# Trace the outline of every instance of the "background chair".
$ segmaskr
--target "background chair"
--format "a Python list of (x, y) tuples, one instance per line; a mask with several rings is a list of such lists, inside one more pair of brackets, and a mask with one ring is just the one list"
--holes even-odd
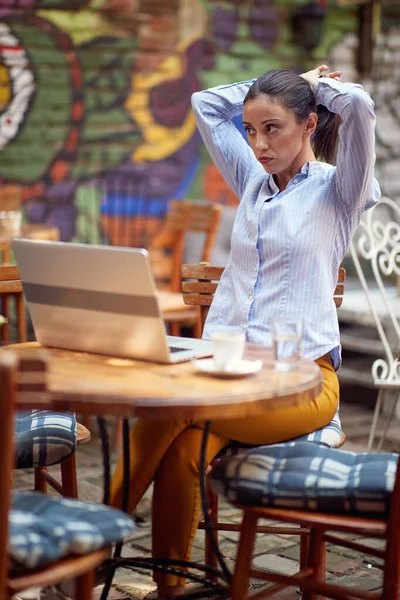
[(400, 343), (399, 305), (400, 307), (398, 283), (400, 276), (400, 207), (388, 197), (382, 197), (381, 201), (374, 207), (366, 212), (357, 230), (350, 248), (351, 257), (362, 288), (359, 292), (352, 292), (352, 298), (358, 312), (365, 310), (370, 312), (381, 342), (382, 350), (382, 357), (376, 359), (372, 365), (373, 382), (378, 391), (374, 414), (368, 443), (367, 451), (371, 451), (375, 441), (377, 429), (384, 403), (392, 399), (392, 405), (386, 419), (377, 448), (378, 452), (382, 448), (392, 419), (395, 414), (400, 394), (400, 376), (398, 354)]
[[(161, 309), (165, 303), (167, 308), (163, 312), (164, 319), (169, 325), (171, 335), (179, 335), (182, 326), (196, 326), (198, 322), (198, 309), (194, 307), (188, 308), (182, 304), (181, 287), (181, 270), (186, 241), (188, 232), (204, 239), (200, 249), (199, 261), (209, 262), (211, 257), (222, 214), (222, 208), (218, 203), (185, 201), (172, 201), (169, 205), (164, 227), (161, 233), (154, 238), (149, 248), (149, 252), (158, 289), (167, 293), (160, 296)], [(177, 306), (175, 310), (171, 310), (171, 293), (175, 294)], [(195, 335), (199, 338), (200, 332), (196, 330)]]
[[(43, 492), (47, 490), (47, 483), (62, 495), (74, 498), (78, 498), (78, 489), (76, 471), (75, 446), (90, 442), (91, 434), (87, 428), (76, 422), (75, 414), (67, 413), (57, 413), (53, 411), (40, 410), (20, 411), (16, 413), (15, 428), (16, 468), (35, 468), (34, 488)], [(3, 308), (6, 301), (7, 308), (11, 308), (10, 301), (15, 301), (15, 307), (16, 337), (18, 342), (25, 342), (27, 338), (27, 320), (22, 285), (17, 267), (10, 265), (0, 265), (0, 296)], [(61, 485), (47, 470), (47, 466), (60, 463), (61, 475)], [(10, 342), (10, 326), (9, 321), (2, 326), (3, 341)]]
[[(219, 281), (224, 271), (224, 267), (212, 266), (206, 263), (182, 266), (182, 289), (184, 302), (190, 306), (196, 306), (200, 307), (198, 330), (202, 331)], [(345, 436), (341, 429), (339, 414), (337, 413), (331, 423), (324, 428), (300, 438), (309, 441), (320, 441), (329, 446), (339, 448), (345, 444)], [(210, 512), (210, 519), (217, 538), (219, 531), (240, 531), (240, 526), (229, 523), (221, 523), (218, 519), (218, 497), (211, 488), (207, 478), (207, 493)], [(256, 533), (287, 534), (301, 534), (300, 554), (301, 565), (305, 564), (307, 548), (308, 529), (300, 529), (264, 526), (259, 526)], [(334, 299), (336, 307), (340, 307), (343, 300), (344, 286), (346, 275), (345, 269), (341, 267), (338, 272), (338, 282), (334, 291)], [(219, 458), (228, 454), (234, 454), (241, 450), (251, 448), (252, 445), (233, 442), (225, 447), (212, 463), (213, 468)], [(211, 544), (206, 533), (205, 543), (206, 564), (212, 567), (217, 567), (216, 558)], [(201, 522), (198, 527), (205, 530), (205, 524)]]
[[(303, 590), (302, 600), (317, 600), (321, 597), (339, 600), (398, 600), (400, 579), (400, 464), (397, 454), (360, 454), (332, 449), (320, 444), (294, 442), (254, 448), (239, 456), (225, 458), (218, 462), (210, 477), (213, 488), (236, 507), (244, 511), (232, 585), (232, 600), (245, 600), (248, 596), (249, 577), (274, 582), (274, 586), (252, 597), (259, 599), (272, 597), (283, 588), (300, 586)], [(278, 574), (252, 569), (251, 565), (257, 524), (260, 517), (309, 528), (310, 534), (308, 559), (305, 564), (301, 564), (299, 572), (293, 575)], [(379, 558), (383, 563), (383, 590), (374, 592), (357, 587), (325, 583), (325, 548), (326, 542)], [(374, 539), (384, 539), (385, 549), (374, 544)], [(359, 534), (364, 540), (356, 540), (353, 534)]]
[(47, 359), (46, 353), (29, 353), (17, 356), (9, 349), (0, 352), (0, 457), (0, 532), (0, 600), (5, 600), (24, 590), (34, 587), (44, 587), (58, 583), (65, 579), (76, 579), (75, 598), (79, 600), (91, 600), (94, 581), (94, 568), (106, 560), (111, 550), (111, 544), (118, 542), (133, 532), (134, 526), (131, 518), (121, 511), (104, 506), (46, 495), (35, 492), (14, 492), (11, 498), (12, 470), (14, 466), (15, 450), (13, 442), (14, 409), (17, 395), (21, 402), (26, 395), (31, 403), (36, 395), (46, 393), (46, 381)]

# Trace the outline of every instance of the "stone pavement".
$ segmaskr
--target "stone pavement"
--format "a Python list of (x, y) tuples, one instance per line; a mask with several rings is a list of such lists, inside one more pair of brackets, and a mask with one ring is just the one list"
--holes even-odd
[[(327, 563), (328, 579), (361, 589), (378, 590), (381, 582), (381, 573), (378, 568), (379, 560), (350, 550), (329, 546), (327, 553)], [(298, 569), (299, 541), (297, 536), (277, 535), (258, 535), (254, 557), (254, 567), (261, 569), (267, 569), (278, 572), (292, 573)], [(94, 421), (92, 429), (93, 435), (92, 442), (77, 449), (77, 460), (80, 498), (92, 501), (101, 501), (102, 493), (102, 472), (99, 442)], [(347, 438), (345, 450), (364, 451), (372, 416), (372, 411), (355, 404), (341, 404), (342, 426)], [(149, 574), (144, 571), (134, 572), (121, 568), (117, 573), (113, 589), (109, 597), (113, 600), (137, 600), (145, 598), (155, 587)], [(139, 506), (136, 516), (138, 522), (137, 530), (124, 548), (124, 556), (150, 556), (151, 542), (151, 531), (150, 514), (151, 488)], [(219, 537), (221, 550), (229, 565), (233, 567), (235, 557), (238, 534), (234, 532), (220, 532)], [(240, 523), (241, 512), (221, 501), (220, 515), (230, 523)], [(201, 562), (204, 558), (204, 532), (199, 531), (195, 538), (192, 560)], [(395, 422), (391, 428), (387, 449), (398, 451), (400, 442), (400, 422)], [(21, 488), (29, 488), (32, 484), (32, 474), (26, 471), (18, 471), (16, 477), (16, 485)], [(293, 588), (284, 591), (278, 596), (279, 600), (293, 600), (301, 597)], [(117, 457), (114, 451), (111, 457), (114, 465)], [(96, 598), (99, 598), (101, 588), (97, 588)], [(55, 466), (52, 470), (57, 474), (58, 470)], [(375, 544), (380, 544), (380, 540), (375, 540)], [(50, 593), (45, 598), (50, 600)], [(258, 583), (255, 587), (263, 587)]]

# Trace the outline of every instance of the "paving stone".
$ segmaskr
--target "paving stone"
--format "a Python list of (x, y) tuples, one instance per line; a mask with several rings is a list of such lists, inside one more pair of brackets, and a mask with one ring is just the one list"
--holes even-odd
[(358, 541), (371, 547), (377, 549), (384, 549), (386, 544), (384, 540), (376, 538), (360, 538)]
[(114, 583), (115, 587), (119, 590), (125, 591), (126, 586), (134, 586), (141, 587), (150, 591), (156, 587), (152, 579), (152, 575), (150, 571), (148, 571), (145, 573), (140, 573), (136, 571), (129, 569), (119, 568), (116, 573)]
[(301, 600), (301, 596), (297, 590), (293, 587), (291, 588), (287, 588), (277, 593), (273, 596), (274, 600)]
[[(257, 534), (254, 552), (255, 556), (265, 552), (269, 552), (273, 549), (276, 553), (277, 549), (284, 549), (298, 544), (296, 541), (285, 536), (281, 536), (270, 534)], [(228, 540), (237, 544), (240, 534), (237, 532), (221, 532), (224, 534), (220, 539)]]
[(367, 590), (372, 591), (378, 589), (381, 585), (381, 572), (377, 569), (358, 569), (352, 573), (344, 575), (340, 577), (334, 577), (330, 576), (327, 578), (330, 583), (334, 583), (338, 585), (348, 586), (352, 588), (356, 588), (362, 590)]
[(353, 559), (346, 556), (342, 556), (338, 554), (327, 552), (327, 570), (331, 572), (335, 575), (342, 575), (349, 572), (353, 572), (359, 568), (360, 563), (362, 559), (357, 561)]
[(152, 545), (152, 541), (151, 534), (147, 534), (146, 536), (140, 537), (141, 538), (131, 540), (129, 543), (130, 546), (139, 550), (144, 550), (150, 552), (151, 552)]
[[(327, 551), (326, 558), (327, 556), (327, 570), (337, 575), (340, 575), (356, 569), (362, 564), (363, 558), (359, 552), (357, 556), (358, 560), (355, 560), (354, 557), (350, 557)], [(297, 545), (278, 554), (294, 560), (299, 560), (299, 548)]]
[(331, 544), (327, 545), (327, 552), (338, 554), (342, 556), (346, 556), (346, 557), (355, 559), (359, 558), (361, 552), (350, 549), (336, 546), (332, 546)]
[(254, 566), (262, 570), (268, 570), (277, 573), (283, 573), (289, 575), (295, 574), (299, 569), (298, 561), (293, 560), (280, 556), (276, 554), (264, 554), (255, 558), (253, 561)]

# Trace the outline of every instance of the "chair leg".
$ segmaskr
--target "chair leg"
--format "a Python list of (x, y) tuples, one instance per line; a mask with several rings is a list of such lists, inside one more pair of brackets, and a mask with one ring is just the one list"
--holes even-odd
[[(309, 535), (307, 534), (300, 534), (300, 555), (299, 559), (300, 569), (304, 569), (307, 565), (308, 564), (309, 542)], [(299, 592), (302, 592), (302, 589), (300, 585), (299, 590)]]
[(173, 322), (169, 324), (169, 331), (170, 335), (175, 336), (180, 336), (181, 334), (181, 328), (180, 324), (176, 322)]
[(240, 536), (235, 566), (232, 583), (231, 596), (231, 600), (247, 600), (251, 565), (254, 548), (258, 518), (251, 510), (243, 512), (244, 514), (240, 530)]
[(305, 534), (301, 534), (300, 537), (300, 569), (302, 569), (306, 567), (308, 559), (309, 545), (309, 536)]
[(367, 448), (367, 452), (371, 452), (374, 442), (376, 429), (382, 405), (384, 390), (380, 389), (378, 394), (372, 423)]
[(397, 393), (393, 403), (393, 405), (389, 415), (386, 420), (386, 422), (384, 430), (382, 434), (376, 450), (378, 452), (380, 452), (382, 448), (384, 442), (390, 425), (394, 416), (400, 395), (400, 393)]
[[(198, 310), (198, 314), (195, 323), (193, 327), (193, 336), (200, 339), (202, 336), (202, 325), (200, 316), (200, 312)], [(197, 307), (198, 309), (201, 307)]]
[(78, 498), (78, 486), (77, 482), (76, 461), (76, 457), (74, 452), (68, 459), (63, 461), (60, 466), (61, 468), (61, 477), (63, 493), (63, 497)]
[[(9, 342), (9, 334), (10, 326), (8, 321), (7, 323), (0, 328), (0, 332), (1, 340), (4, 344), (8, 344)], [(1, 312), (4, 317), (8, 320), (9, 318), (9, 296), (5, 295), (2, 298), (2, 307)]]
[(44, 467), (39, 467), (34, 469), (34, 487), (35, 491), (38, 491), (43, 493), (47, 493), (48, 487), (46, 480), (41, 476), (41, 471), (44, 470), (48, 470)]
[[(209, 511), (210, 522), (214, 525), (218, 523), (218, 495), (214, 493), (210, 486), (208, 477), (206, 477), (206, 486), (207, 500)], [(210, 568), (217, 568), (218, 566), (217, 558), (213, 550), (213, 547), (210, 540), (206, 528), (205, 530), (205, 565)], [(218, 530), (214, 529), (214, 536), (216, 541), (218, 542)], [(210, 578), (217, 583), (218, 577), (216, 576)]]
[(400, 582), (400, 546), (398, 542), (399, 516), (399, 501), (390, 509), (395, 513), (394, 518), (390, 517), (388, 529), (389, 531), (386, 544), (384, 570), (383, 575), (383, 589), (382, 598), (385, 600), (398, 600), (400, 596), (399, 590)]
[(92, 570), (76, 578), (75, 583), (75, 600), (92, 600), (93, 596), (93, 591), (95, 583), (95, 572), (92, 568)]
[[(325, 582), (326, 574), (326, 544), (323, 538), (324, 531), (312, 528), (310, 531), (309, 541), (308, 566), (313, 569), (313, 573), (312, 580), (318, 582)], [(302, 600), (322, 600), (322, 598), (309, 589), (303, 589)]]

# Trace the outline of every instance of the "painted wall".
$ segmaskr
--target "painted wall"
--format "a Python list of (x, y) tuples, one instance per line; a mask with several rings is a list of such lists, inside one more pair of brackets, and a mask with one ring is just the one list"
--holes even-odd
[(312, 59), (293, 43), (289, 17), (305, 0), (99, 0), (0, 0), (0, 207), (8, 208), (22, 205), (26, 220), (55, 224), (60, 228), (62, 239), (144, 246), (161, 227), (169, 200), (179, 198), (206, 198), (233, 205), (238, 202), (211, 162), (198, 136), (190, 106), (190, 96), (197, 89), (257, 76), (269, 68), (292, 67), (303, 70), (324, 59), (346, 34), (356, 29), (355, 9), (329, 6), (324, 36)]

